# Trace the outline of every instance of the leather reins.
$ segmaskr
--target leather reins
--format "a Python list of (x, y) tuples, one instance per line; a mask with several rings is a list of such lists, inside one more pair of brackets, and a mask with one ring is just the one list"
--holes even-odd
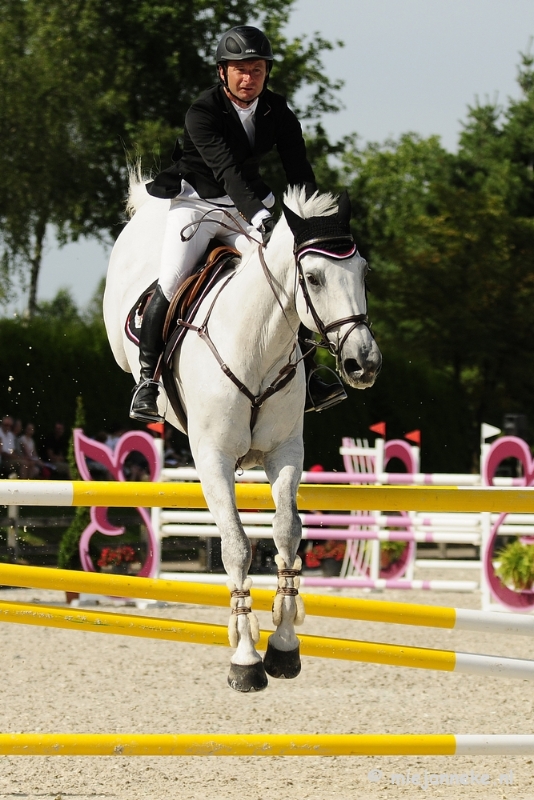
[[(266, 400), (289, 383), (295, 375), (298, 364), (301, 359), (290, 361), (297, 345), (296, 337), (288, 361), (281, 369), (278, 374), (268, 387), (258, 395), (254, 395), (248, 388), (235, 374), (224, 361), (209, 334), (208, 327), (208, 322), (216, 302), (220, 294), (234, 276), (235, 272), (226, 279), (217, 292), (203, 322), (199, 327), (181, 319), (177, 319), (177, 324), (195, 332), (203, 339), (210, 349), (225, 375), (231, 380), (241, 393), (249, 399), (252, 409), (250, 425), (251, 431), (255, 424), (259, 410)], [(219, 225), (233, 232), (241, 233), (250, 241), (258, 244), (258, 251), (261, 265), (270, 287), (290, 328), (292, 327), (278, 295), (269, 270), (263, 255), (263, 245), (248, 233), (240, 223), (228, 211), (223, 211), (224, 215), (230, 218), (233, 224), (229, 225), (221, 221)], [(204, 213), (200, 219), (184, 227), (181, 232), (182, 241), (189, 241), (196, 233), (201, 223), (205, 221), (213, 210)], [(189, 228), (193, 228), (192, 232), (185, 237), (184, 232)]]
[[(258, 254), (265, 277), (290, 328), (296, 337), (287, 363), (282, 367), (274, 380), (260, 395), (254, 395), (224, 361), (209, 334), (208, 323), (215, 304), (220, 294), (234, 276), (235, 272), (227, 278), (217, 292), (200, 327), (181, 319), (177, 319), (177, 324), (195, 332), (205, 341), (225, 374), (251, 403), (252, 410), (250, 426), (252, 430), (256, 421), (259, 410), (266, 400), (289, 383), (295, 375), (298, 364), (302, 361), (306, 354), (295, 360), (291, 360), (297, 345), (297, 332), (294, 331), (279, 297), (263, 253), (264, 246), (248, 233), (238, 220), (227, 211), (221, 208), (222, 213), (232, 221), (231, 226), (221, 221), (220, 226), (230, 231), (243, 234), (248, 240), (258, 244)], [(349, 253), (338, 255), (326, 250), (327, 245), (335, 242), (337, 238), (345, 240), (350, 237), (335, 237), (329, 236), (310, 240), (294, 251), (296, 268), (300, 287), (308, 309), (312, 316), (322, 338), (319, 342), (312, 340), (305, 340), (307, 344), (317, 347), (326, 348), (336, 359), (336, 367), (340, 362), (340, 355), (344, 344), (348, 337), (358, 325), (363, 324), (371, 330), (367, 314), (353, 315), (339, 319), (325, 325), (319, 316), (312, 302), (305, 279), (301, 261), (302, 257), (308, 252), (314, 252), (339, 259), (350, 258), (357, 252), (356, 247), (350, 236), (351, 246)], [(201, 218), (183, 228), (180, 234), (182, 241), (189, 241), (214, 210), (209, 210), (203, 214)], [(340, 341), (338, 332), (337, 342), (333, 342), (328, 339), (328, 333), (337, 328), (349, 323), (353, 323)], [(183, 232), (192, 227), (192, 232), (186, 236)]]

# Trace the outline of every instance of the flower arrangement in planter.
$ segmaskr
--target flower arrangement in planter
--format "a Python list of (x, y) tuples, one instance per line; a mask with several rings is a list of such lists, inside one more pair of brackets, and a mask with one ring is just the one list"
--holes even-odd
[(341, 542), (336, 540), (328, 540), (323, 543), (314, 545), (305, 555), (305, 563), (308, 568), (316, 568), (321, 567), (324, 575), (329, 576), (339, 575), (346, 548), (345, 542)]
[(396, 563), (400, 560), (407, 546), (407, 541), (380, 541), (380, 566), (382, 569), (386, 569)]
[(136, 553), (135, 549), (128, 545), (121, 545), (115, 548), (107, 547), (102, 549), (99, 559), (97, 563), (99, 567), (113, 571), (128, 571), (128, 565), (136, 561)]
[(516, 540), (508, 544), (495, 555), (500, 562), (495, 572), (504, 584), (510, 586), (519, 591), (526, 591), (531, 592), (534, 581), (534, 542), (528, 543), (517, 538)]

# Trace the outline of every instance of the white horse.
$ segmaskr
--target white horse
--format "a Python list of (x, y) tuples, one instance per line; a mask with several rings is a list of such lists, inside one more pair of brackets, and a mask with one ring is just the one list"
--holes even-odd
[[(231, 613), (229, 627), (230, 643), (234, 648), (228, 682), (236, 691), (259, 691), (267, 685), (267, 673), (274, 677), (295, 677), (300, 671), (299, 643), (294, 628), (304, 620), (304, 610), (298, 590), (301, 563), (296, 554), (302, 531), (295, 500), (303, 466), (303, 418), (306, 390), (304, 369), (296, 342), (300, 323), (320, 334), (337, 359), (338, 372), (351, 387), (362, 389), (372, 386), (381, 366), (381, 355), (367, 322), (365, 283), (367, 263), (357, 252), (349, 230), (350, 204), (346, 195), (338, 202), (331, 194), (316, 194), (306, 201), (304, 190), (292, 189), (286, 193), (284, 211), (265, 250), (252, 242), (234, 275), (211, 306), (224, 277), (202, 304), (193, 322), (199, 326), (209, 313), (209, 336), (220, 357), (248, 390), (248, 396), (223, 372), (207, 342), (190, 330), (174, 359), (174, 380), (187, 415), (190, 447), (208, 505), (221, 534), (223, 563), (229, 579)], [(129, 208), (133, 216), (117, 240), (111, 256), (104, 299), (104, 317), (110, 344), (119, 366), (139, 377), (138, 348), (125, 336), (125, 320), (136, 299), (157, 278), (167, 207), (165, 202), (148, 196), (139, 178), (131, 178)], [(251, 548), (235, 506), (235, 464), (245, 467), (263, 466), (268, 476), (276, 509), (273, 525), (279, 586), (273, 608), (274, 633), (270, 637), (264, 662), (254, 647), (259, 637), (257, 617), (251, 612), (250, 579)], [(270, 385), (276, 385), (289, 363), (296, 367), (293, 378), (256, 408), (252, 419), (251, 397), (259, 397)], [(170, 410), (166, 419), (181, 430), (176, 417)], [(164, 412), (165, 399), (159, 394), (160, 411)]]

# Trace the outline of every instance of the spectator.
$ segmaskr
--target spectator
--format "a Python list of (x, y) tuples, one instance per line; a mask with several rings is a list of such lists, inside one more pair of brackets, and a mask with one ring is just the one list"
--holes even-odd
[(21, 479), (25, 479), (36, 476), (32, 473), (33, 463), (17, 450), (17, 438), (14, 433), (15, 423), (13, 419), (10, 415), (5, 415), (0, 426), (0, 447), (2, 455), (2, 472), (8, 476), (14, 474)]
[(20, 458), (24, 459), (27, 465), (28, 474), (27, 477), (34, 479), (42, 476), (45, 465), (41, 460), (37, 452), (34, 439), (35, 427), (33, 423), (28, 422), (24, 428), (23, 433), (18, 437), (16, 448)]
[(126, 480), (131, 481), (150, 481), (150, 473), (148, 461), (139, 451), (134, 450), (129, 453), (124, 462), (123, 470)]
[(174, 436), (173, 428), (166, 423), (164, 433), (164, 467), (175, 467), (182, 466), (179, 454), (176, 451), (173, 440)]
[(15, 472), (18, 474), (16, 467), (16, 441), (13, 433), (14, 419), (9, 415), (4, 415), (0, 425), (0, 449), (2, 460), (2, 472), (8, 474)]
[(61, 422), (56, 422), (52, 431), (44, 440), (44, 459), (51, 464), (55, 470), (55, 477), (62, 479), (70, 479), (70, 472), (67, 460), (68, 444), (68, 438), (65, 432), (65, 425)]
[(110, 426), (110, 430), (109, 434), (107, 434), (105, 442), (106, 446), (110, 448), (113, 452), (122, 435), (124, 435), (127, 431), (127, 427), (117, 422), (113, 422)]

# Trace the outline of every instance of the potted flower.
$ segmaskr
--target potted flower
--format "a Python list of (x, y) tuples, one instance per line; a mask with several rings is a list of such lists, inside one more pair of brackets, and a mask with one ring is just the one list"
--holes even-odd
[(504, 584), (512, 586), (515, 590), (531, 592), (534, 581), (534, 543), (528, 544), (517, 538), (516, 540), (508, 544), (501, 550), (496, 555), (500, 563), (495, 572)]
[(381, 569), (386, 569), (398, 562), (401, 558), (407, 546), (407, 541), (380, 541), (380, 565)]
[(104, 571), (122, 574), (127, 574), (129, 570), (130, 564), (136, 560), (136, 552), (130, 545), (121, 545), (115, 548), (107, 547), (102, 549), (97, 565)]
[(328, 540), (323, 543), (314, 545), (305, 555), (305, 562), (307, 567), (312, 568), (316, 568), (321, 567), (323, 575), (327, 577), (339, 576), (346, 547), (345, 543), (335, 540)]

